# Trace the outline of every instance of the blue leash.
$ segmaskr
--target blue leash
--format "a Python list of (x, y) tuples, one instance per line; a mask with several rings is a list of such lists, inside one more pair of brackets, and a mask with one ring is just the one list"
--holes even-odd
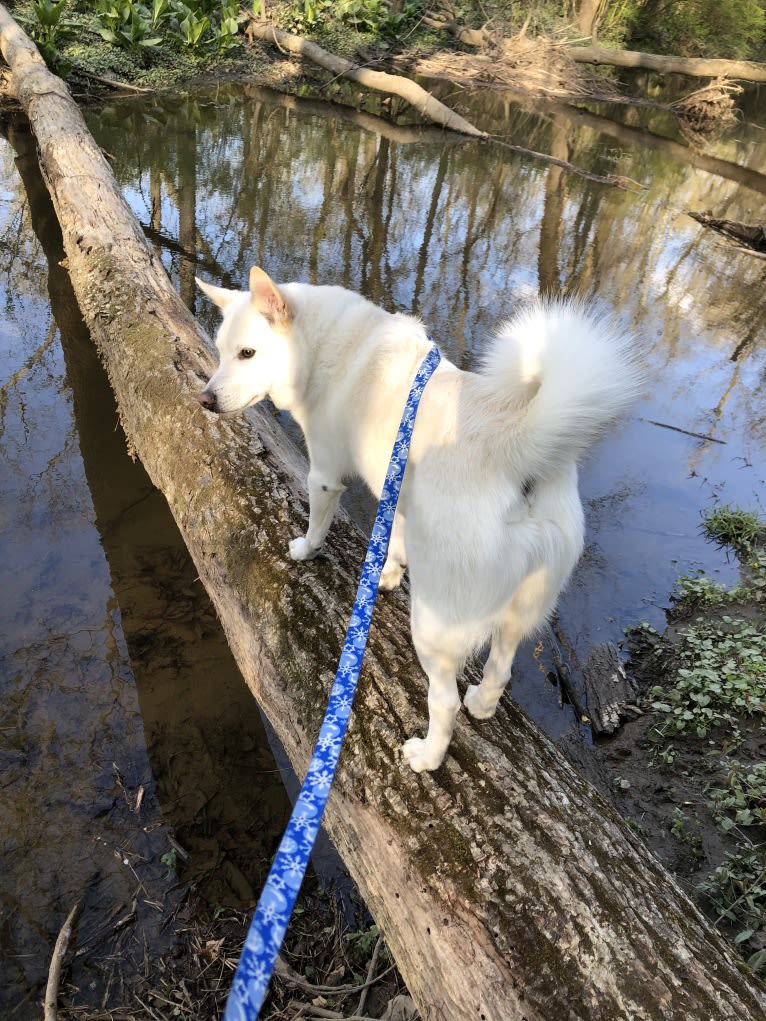
[(440, 360), (439, 350), (434, 346), (421, 364), (411, 388), (394, 445), (333, 687), (310, 765), (254, 914), (231, 987), (223, 1021), (255, 1021), (259, 1015), (318, 832), (338, 763), (359, 677), (381, 573), (384, 565), (400, 489), (406, 466), (417, 409), (424, 389)]

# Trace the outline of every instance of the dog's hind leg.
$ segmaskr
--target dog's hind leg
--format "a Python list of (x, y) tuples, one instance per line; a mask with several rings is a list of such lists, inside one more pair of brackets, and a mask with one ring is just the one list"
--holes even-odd
[(413, 642), (421, 664), (429, 679), (428, 696), (429, 724), (425, 739), (413, 738), (405, 742), (402, 748), (403, 758), (415, 772), (436, 769), (441, 765), (452, 737), (455, 720), (460, 704), (456, 680), (462, 657), (445, 647), (441, 630), (427, 624), (423, 616), (413, 603), (412, 618), (412, 632)]
[(470, 685), (464, 699), (464, 706), (475, 719), (487, 719), (494, 715), (499, 701), (511, 676), (512, 665), (518, 645), (524, 636), (524, 631), (520, 628), (517, 620), (511, 618), (504, 623), (501, 630), (493, 637), (490, 652), (483, 669), (482, 682), (478, 685)]
[(339, 481), (331, 478), (324, 473), (311, 469), (308, 476), (309, 506), (309, 525), (305, 536), (292, 540), (288, 546), (292, 560), (301, 561), (313, 558), (317, 553), (326, 536), (345, 486)]
[(387, 558), (381, 574), (379, 586), (382, 590), (391, 590), (397, 587), (401, 582), (406, 565), (405, 534), (405, 522), (404, 515), (397, 512), (394, 519), (389, 544)]

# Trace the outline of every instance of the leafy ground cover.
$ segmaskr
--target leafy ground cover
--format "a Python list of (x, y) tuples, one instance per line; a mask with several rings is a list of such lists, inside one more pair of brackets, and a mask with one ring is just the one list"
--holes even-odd
[(731, 589), (714, 583), (704, 576), (680, 578), (663, 635), (644, 625), (630, 635), (632, 671), (641, 685), (643, 715), (597, 749), (609, 769), (615, 798), (623, 814), (727, 936), (734, 941), (755, 972), (766, 973), (766, 643), (766, 556), (764, 524), (756, 514), (722, 506), (706, 517), (703, 526), (707, 537), (734, 552), (741, 565), (741, 581)]

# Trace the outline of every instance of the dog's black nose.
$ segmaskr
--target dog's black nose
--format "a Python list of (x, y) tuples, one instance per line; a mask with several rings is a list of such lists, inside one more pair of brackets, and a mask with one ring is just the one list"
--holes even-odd
[(197, 396), (198, 401), (204, 409), (213, 412), (217, 410), (216, 405), (216, 398), (215, 394), (203, 389)]

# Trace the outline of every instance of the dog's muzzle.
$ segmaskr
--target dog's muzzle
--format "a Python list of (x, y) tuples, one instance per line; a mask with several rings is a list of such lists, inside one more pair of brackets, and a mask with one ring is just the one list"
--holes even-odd
[(204, 390), (197, 395), (198, 402), (206, 410), (212, 412), (218, 412), (217, 399), (215, 393), (207, 390)]

